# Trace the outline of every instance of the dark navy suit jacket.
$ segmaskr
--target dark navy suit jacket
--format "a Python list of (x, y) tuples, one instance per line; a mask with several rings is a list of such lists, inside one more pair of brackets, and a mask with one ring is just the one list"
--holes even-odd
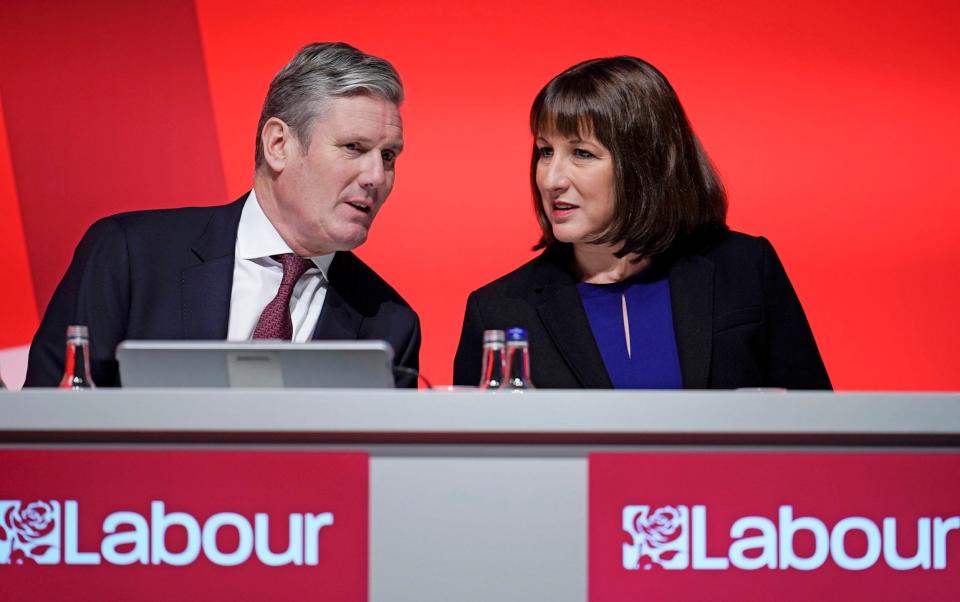
[[(730, 389), (742, 387), (781, 387), (793, 389), (831, 389), (831, 384), (799, 301), (771, 244), (765, 239), (722, 230), (701, 238), (671, 258), (661, 258), (657, 266), (668, 271), (674, 327), (684, 389)], [(568, 245), (558, 245), (511, 273), (472, 293), (468, 299), (462, 333), (454, 364), (454, 383), (475, 386), (480, 378), (483, 329), (527, 328), (531, 358), (531, 379), (540, 388), (612, 388), (571, 271), (573, 255)]]
[[(92, 376), (98, 386), (119, 386), (115, 348), (122, 340), (223, 340), (227, 338), (236, 238), (245, 196), (229, 205), (134, 212), (110, 216), (94, 223), (79, 243), (70, 266), (56, 290), (31, 345), (25, 386), (56, 386), (63, 375), (66, 327), (72, 323), (89, 326)], [(420, 331), (418, 315), (383, 279), (350, 252), (337, 252), (328, 272), (330, 281), (313, 340), (379, 339), (388, 341), (395, 350), (394, 364), (417, 371), (419, 363)], [(416, 386), (416, 375), (397, 371), (397, 386)]]

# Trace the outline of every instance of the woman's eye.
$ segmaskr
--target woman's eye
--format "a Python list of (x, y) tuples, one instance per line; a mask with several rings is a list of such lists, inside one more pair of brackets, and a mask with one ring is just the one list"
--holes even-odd
[(542, 158), (548, 158), (552, 157), (553, 153), (553, 149), (550, 147), (539, 147), (538, 150), (539, 156)]
[(594, 154), (586, 150), (582, 149), (576, 149), (573, 154), (578, 158), (582, 159), (586, 159), (595, 158)]
[(352, 153), (357, 153), (362, 152), (360, 145), (356, 143), (348, 143), (343, 145), (346, 150)]
[(381, 156), (384, 163), (388, 165), (392, 165), (396, 159), (396, 152), (388, 150), (382, 152)]

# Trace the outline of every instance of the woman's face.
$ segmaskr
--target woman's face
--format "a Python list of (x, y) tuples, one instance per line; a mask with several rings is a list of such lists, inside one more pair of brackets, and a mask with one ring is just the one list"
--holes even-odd
[(552, 226), (554, 236), (558, 241), (577, 244), (591, 242), (609, 226), (613, 219), (615, 195), (613, 159), (609, 150), (591, 135), (581, 134), (570, 138), (554, 132), (540, 132), (535, 141), (540, 156), (536, 169), (536, 183), (540, 193), (544, 210)]

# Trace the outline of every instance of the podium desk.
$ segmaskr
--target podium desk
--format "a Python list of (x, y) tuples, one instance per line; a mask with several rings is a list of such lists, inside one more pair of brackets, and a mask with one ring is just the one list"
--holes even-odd
[(376, 602), (443, 600), (541, 600), (582, 602), (587, 599), (587, 528), (588, 454), (595, 452), (756, 452), (956, 453), (960, 448), (960, 393), (899, 393), (534, 391), (517, 394), (470, 391), (316, 390), (141, 390), (125, 389), (74, 392), (51, 390), (0, 392), (0, 446), (4, 449), (91, 449), (344, 450), (369, 452), (369, 599)]

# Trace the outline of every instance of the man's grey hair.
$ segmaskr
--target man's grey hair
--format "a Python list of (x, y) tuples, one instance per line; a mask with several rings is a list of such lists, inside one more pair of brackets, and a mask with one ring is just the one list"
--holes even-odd
[(362, 52), (348, 44), (338, 43), (314, 43), (306, 46), (275, 76), (268, 89), (257, 128), (255, 165), (258, 170), (264, 162), (264, 152), (261, 135), (265, 123), (272, 117), (276, 117), (288, 125), (304, 149), (309, 148), (312, 122), (323, 109), (326, 102), (337, 97), (367, 95), (382, 98), (399, 106), (403, 99), (403, 88), (399, 75), (388, 61)]

